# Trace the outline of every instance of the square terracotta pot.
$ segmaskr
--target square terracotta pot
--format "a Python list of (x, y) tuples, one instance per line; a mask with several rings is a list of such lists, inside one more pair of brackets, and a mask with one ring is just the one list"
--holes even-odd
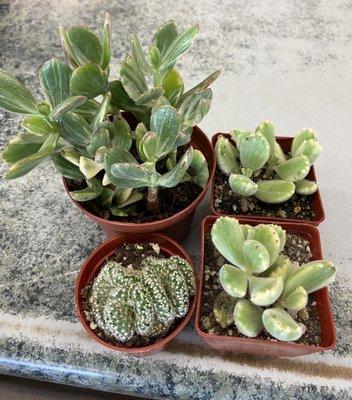
[[(277, 221), (288, 222), (309, 223), (317, 226), (325, 220), (325, 215), (319, 189), (312, 195), (312, 207), (315, 215), (314, 219), (310, 220), (305, 220), (289, 218), (272, 217), (256, 215), (244, 215), (232, 213), (233, 214), (227, 214), (216, 210), (215, 205), (215, 182), (216, 170), (211, 183), (211, 209), (213, 214), (218, 216), (222, 215), (226, 215), (235, 216), (239, 218), (258, 219), (265, 221)], [(289, 152), (292, 143), (293, 137), (276, 136), (276, 139), (282, 148), (284, 152)], [(227, 137), (231, 142), (235, 147), (235, 143), (232, 139), (230, 134), (221, 133), (217, 133), (212, 137), (212, 141), (213, 149), (215, 149), (215, 145), (220, 135)], [(314, 166), (312, 166), (307, 177), (309, 179), (317, 182)], [(282, 203), (283, 205), (286, 203)]]
[[(274, 341), (257, 338), (252, 338), (216, 335), (209, 334), (203, 331), (201, 325), (201, 312), (203, 292), (205, 251), (205, 237), (218, 217), (219, 216), (208, 216), (203, 219), (201, 227), (200, 257), (200, 282), (195, 321), (195, 326), (198, 333), (205, 342), (212, 348), (222, 350), (273, 356), (278, 357), (287, 357), (304, 355), (333, 349), (336, 345), (336, 335), (335, 326), (329, 293), (327, 288), (321, 289), (312, 294), (317, 304), (317, 310), (319, 319), (321, 326), (321, 342), (318, 346), (287, 342)], [(316, 227), (310, 224), (287, 222), (274, 222), (278, 225), (279, 225), (288, 232), (301, 236), (309, 241), (312, 253), (312, 260), (316, 260), (323, 259), (319, 233)], [(237, 218), (239, 222), (254, 225), (265, 223), (275, 223), (272, 221), (268, 222), (260, 220), (241, 218)]]

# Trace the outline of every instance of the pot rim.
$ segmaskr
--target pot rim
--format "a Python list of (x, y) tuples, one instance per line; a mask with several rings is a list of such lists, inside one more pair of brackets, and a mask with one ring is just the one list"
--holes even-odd
[[(71, 197), (69, 191), (67, 183), (68, 179), (62, 175), (62, 178), (65, 190), (73, 203), (85, 214), (98, 223), (115, 225), (124, 228), (129, 228), (137, 226), (140, 227), (149, 227), (157, 229), (162, 229), (165, 224), (171, 225), (177, 222), (190, 213), (200, 204), (213, 180), (215, 172), (216, 166), (215, 153), (214, 155), (213, 147), (209, 138), (204, 132), (204, 131), (197, 126), (194, 127), (200, 136), (199, 141), (205, 141), (207, 146), (211, 149), (211, 159), (208, 159), (209, 177), (207, 184), (193, 201), (186, 207), (174, 214), (166, 218), (160, 219), (155, 221), (138, 223), (134, 222), (112, 221), (114, 220), (105, 219), (96, 215), (89, 211)], [(197, 142), (192, 137), (191, 144)]]
[[(200, 324), (201, 318), (201, 310), (203, 289), (204, 277), (205, 249), (205, 233), (209, 231), (208, 224), (212, 226), (215, 221), (222, 216), (216, 215), (203, 217), (201, 224), (200, 235), (200, 252), (199, 285), (197, 304), (195, 318), (195, 328), (200, 337), (206, 342), (210, 342), (215, 337), (220, 338), (223, 342), (228, 344), (236, 342), (245, 346), (249, 345), (255, 348), (266, 348), (271, 345), (284, 351), (298, 349), (314, 349), (314, 352), (324, 351), (334, 349), (337, 341), (336, 336), (336, 329), (334, 321), (330, 298), (328, 290), (326, 286), (315, 293), (321, 292), (328, 298), (328, 311), (326, 317), (332, 319), (332, 339), (328, 346), (324, 346), (320, 343), (318, 346), (311, 344), (306, 344), (263, 339), (259, 338), (238, 337), (236, 336), (212, 335), (203, 331)], [(289, 231), (290, 227), (297, 227), (303, 232), (309, 233), (315, 232), (320, 233), (314, 225), (301, 223), (291, 222), (265, 221), (257, 219), (250, 219), (242, 217), (238, 218), (235, 216), (226, 216), (236, 219), (241, 223), (246, 223), (251, 225), (264, 224), (278, 224)], [(323, 259), (320, 240), (313, 244), (316, 246), (316, 253), (320, 259)], [(293, 355), (288, 353), (286, 356)], [(304, 355), (302, 353), (298, 355)]]
[[(176, 337), (186, 326), (193, 315), (198, 297), (198, 281), (197, 272), (193, 261), (184, 248), (172, 239), (165, 235), (155, 232), (140, 234), (130, 234), (132, 233), (121, 234), (106, 240), (94, 249), (85, 261), (77, 277), (75, 286), (74, 295), (76, 313), (79, 320), (89, 336), (104, 346), (113, 350), (136, 355), (148, 355), (163, 347)], [(187, 314), (179, 320), (175, 328), (159, 341), (149, 345), (136, 347), (127, 347), (122, 345), (116, 345), (100, 338), (90, 327), (90, 323), (85, 319), (80, 293), (83, 288), (91, 282), (101, 268), (104, 261), (124, 243), (140, 243), (143, 242), (154, 242), (159, 244), (161, 251), (169, 255), (177, 254), (189, 262), (193, 269), (196, 279), (195, 293), (190, 298), (189, 308)], [(94, 267), (91, 268), (89, 279), (83, 277), (85, 272), (93, 261)], [(119, 242), (114, 251), (107, 251), (110, 245), (115, 242)], [(176, 252), (168, 247), (175, 247), (178, 251)], [(136, 239), (140, 237), (146, 237), (145, 240)], [(103, 251), (102, 255), (98, 254)]]
[[(240, 218), (257, 219), (264, 221), (289, 222), (305, 223), (314, 225), (319, 226), (325, 219), (325, 213), (320, 193), (319, 186), (317, 191), (311, 196), (316, 196), (316, 207), (313, 206), (314, 210), (321, 216), (311, 220), (303, 220), (292, 218), (271, 217), (267, 216), (256, 215), (234, 214), (229, 214), (222, 212), (217, 211), (215, 208), (215, 176), (217, 163), (215, 159), (215, 170), (212, 180), (211, 185), (211, 198), (210, 205), (212, 214), (219, 216), (232, 216)], [(227, 137), (234, 146), (235, 144), (230, 134), (218, 132), (212, 136), (212, 144), (215, 158), (215, 145), (220, 135)], [(278, 142), (291, 141), (292, 143), (293, 137), (289, 136), (275, 136)], [(313, 164), (310, 169), (309, 174), (313, 180), (317, 183), (317, 179), (314, 166)]]

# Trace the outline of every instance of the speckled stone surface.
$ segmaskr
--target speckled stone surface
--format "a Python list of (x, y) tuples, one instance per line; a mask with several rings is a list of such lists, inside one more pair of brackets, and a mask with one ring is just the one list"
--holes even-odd
[[(253, 128), (263, 119), (275, 120), (281, 134), (293, 133), (304, 127), (314, 127), (325, 149), (316, 166), (327, 217), (320, 229), (325, 257), (333, 260), (339, 268), (338, 279), (332, 290), (339, 346), (333, 352), (291, 359), (277, 360), (211, 351), (197, 338), (192, 325), (163, 353), (147, 358), (133, 358), (104, 349), (89, 338), (76, 320), (73, 302), (73, 290), (76, 276), (85, 258), (104, 238), (98, 227), (86, 219), (70, 202), (52, 166), (48, 162), (24, 178), (10, 182), (1, 181), (0, 194), (1, 226), (0, 267), (0, 372), (110, 391), (162, 398), (213, 399), (352, 399), (352, 305), (351, 264), (352, 178), (350, 165), (352, 144), (351, 125), (352, 82), (352, 3), (346, 0), (270, 1), (156, 1), (61, 0), (57, 2), (40, 0), (0, 0), (0, 66), (21, 78), (32, 90), (37, 91), (36, 70), (49, 58), (61, 55), (57, 29), (59, 23), (73, 24), (84, 23), (100, 30), (106, 10), (111, 13), (113, 21), (114, 76), (118, 74), (117, 66), (127, 48), (129, 31), (136, 30), (145, 45), (158, 24), (171, 17), (183, 25), (198, 22), (201, 27), (200, 39), (184, 59), (183, 71), (190, 85), (220, 66), (226, 71), (214, 86), (214, 106), (201, 127), (210, 135), (236, 127)], [(19, 117), (0, 111), (0, 147), (19, 130)], [(203, 203), (194, 222), (193, 233), (184, 244), (197, 261), (199, 218), (208, 211)]]

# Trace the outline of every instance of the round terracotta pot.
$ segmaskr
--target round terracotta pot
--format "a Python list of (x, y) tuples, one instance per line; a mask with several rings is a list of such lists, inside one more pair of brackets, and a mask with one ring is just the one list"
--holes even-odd
[(85, 262), (77, 278), (75, 289), (75, 302), (77, 315), (84, 328), (90, 336), (101, 344), (111, 349), (127, 353), (138, 356), (144, 356), (154, 354), (161, 351), (185, 328), (191, 317), (195, 309), (198, 290), (198, 285), (196, 285), (195, 293), (190, 299), (190, 305), (187, 314), (181, 319), (177, 323), (175, 328), (159, 341), (149, 345), (140, 347), (127, 347), (122, 345), (116, 345), (102, 339), (91, 329), (90, 324), (86, 319), (83, 308), (81, 295), (82, 291), (96, 276), (107, 259), (114, 254), (117, 249), (125, 243), (155, 243), (159, 244), (161, 252), (168, 256), (177, 255), (183, 258), (192, 265), (193, 269), (196, 275), (194, 263), (187, 253), (178, 243), (164, 235), (159, 233), (137, 233), (133, 234), (125, 234), (119, 235), (105, 241), (92, 252)]
[[(89, 218), (99, 224), (109, 238), (121, 233), (134, 233), (161, 232), (169, 236), (178, 241), (183, 241), (187, 236), (190, 230), (194, 214), (198, 206), (204, 197), (215, 173), (215, 158), (210, 141), (204, 132), (198, 127), (194, 127), (192, 137), (191, 144), (194, 148), (202, 151), (208, 163), (209, 173), (209, 180), (207, 185), (201, 192), (195, 200), (185, 208), (171, 216), (167, 218), (151, 222), (139, 223), (115, 221), (105, 219), (93, 214), (84, 207), (84, 203), (80, 203), (75, 201), (70, 197), (74, 204)], [(66, 178), (62, 178), (66, 192), (69, 194)], [(133, 129), (132, 123), (130, 124)]]

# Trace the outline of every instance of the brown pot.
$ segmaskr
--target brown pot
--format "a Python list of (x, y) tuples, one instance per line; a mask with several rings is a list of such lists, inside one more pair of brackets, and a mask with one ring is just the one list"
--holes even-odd
[[(317, 226), (325, 220), (325, 215), (319, 189), (312, 195), (312, 207), (315, 215), (314, 219), (310, 220), (303, 220), (290, 218), (270, 217), (266, 216), (254, 215), (229, 214), (240, 218), (257, 219), (271, 221), (293, 222), (306, 223), (310, 223)], [(275, 138), (282, 148), (284, 152), (289, 152), (293, 138), (291, 137), (279, 136)], [(218, 216), (223, 215), (228, 215), (228, 214), (220, 212), (215, 209), (215, 173), (211, 185), (211, 209), (213, 214)], [(235, 143), (232, 139), (230, 134), (218, 133), (212, 137), (212, 145), (215, 150), (215, 145), (220, 135), (224, 136), (229, 139), (235, 147)], [(314, 166), (312, 166), (307, 177), (309, 179), (317, 182)]]
[[(194, 127), (192, 137), (191, 144), (194, 148), (202, 151), (208, 163), (209, 173), (209, 180), (207, 185), (201, 192), (195, 200), (184, 209), (167, 218), (158, 220), (151, 222), (139, 223), (115, 221), (104, 219), (92, 213), (85, 208), (83, 203), (76, 202), (70, 197), (73, 203), (89, 218), (100, 225), (100, 226), (109, 238), (121, 233), (136, 233), (161, 232), (171, 237), (179, 242), (184, 240), (189, 233), (195, 211), (198, 206), (204, 197), (209, 186), (213, 178), (215, 171), (215, 158), (210, 141), (204, 132), (198, 127)], [(128, 115), (124, 114), (124, 116), (128, 121), (133, 129), (136, 121)], [(66, 177), (63, 181), (66, 192), (69, 194)]]
[[(318, 316), (321, 326), (321, 342), (318, 346), (294, 343), (290, 342), (270, 341), (265, 339), (215, 335), (208, 334), (203, 331), (201, 325), (201, 315), (203, 284), (205, 248), (205, 236), (210, 230), (218, 216), (208, 216), (203, 219), (201, 229), (201, 240), (200, 249), (201, 253), (200, 268), (200, 278), (195, 323), (196, 330), (203, 340), (211, 347), (215, 349), (281, 357), (299, 356), (333, 349), (336, 345), (336, 335), (335, 326), (331, 304), (328, 289), (324, 288), (319, 290), (313, 294), (317, 305)], [(288, 222), (279, 222), (275, 221), (275, 223), (283, 228), (288, 232), (296, 234), (303, 237), (309, 241), (312, 252), (312, 259), (316, 260), (323, 259), (319, 233), (315, 226), (308, 224)], [(266, 223), (273, 223), (273, 221), (268, 222), (260, 220), (241, 218), (237, 218), (239, 222), (254, 225)]]
[(107, 240), (95, 249), (86, 260), (77, 278), (75, 289), (75, 304), (78, 317), (84, 328), (91, 337), (103, 345), (111, 349), (139, 356), (151, 355), (160, 352), (185, 328), (191, 317), (195, 308), (197, 297), (197, 287), (194, 295), (190, 300), (190, 306), (186, 315), (178, 321), (174, 329), (166, 336), (157, 342), (143, 347), (127, 347), (122, 345), (116, 345), (102, 339), (91, 329), (90, 323), (86, 320), (82, 304), (82, 299), (81, 295), (82, 291), (95, 277), (99, 272), (104, 263), (119, 247), (125, 243), (136, 243), (149, 242), (159, 244), (162, 253), (168, 256), (177, 255), (183, 258), (192, 265), (195, 273), (195, 268), (192, 260), (185, 250), (177, 243), (173, 240), (162, 234), (156, 233), (138, 233), (134, 234), (123, 234)]

